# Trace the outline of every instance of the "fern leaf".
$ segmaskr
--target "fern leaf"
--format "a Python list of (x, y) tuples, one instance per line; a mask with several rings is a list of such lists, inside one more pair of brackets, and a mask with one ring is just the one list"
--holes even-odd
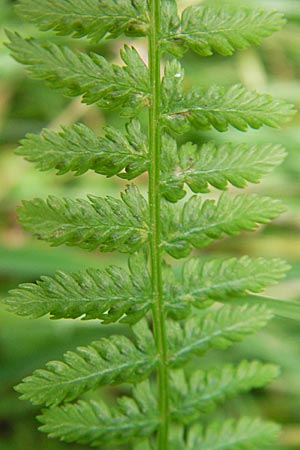
[(206, 246), (214, 239), (222, 238), (223, 233), (230, 235), (235, 235), (239, 234), (241, 230), (254, 230), (258, 224), (265, 224), (277, 216), (285, 210), (281, 202), (267, 197), (261, 197), (255, 194), (232, 197), (225, 192), (220, 198), (217, 203), (213, 200), (205, 200), (202, 204), (201, 197), (194, 195), (186, 202), (181, 210), (175, 205), (166, 202), (162, 211), (163, 239), (162, 246), (169, 254), (176, 258), (186, 257), (190, 252), (192, 245), (197, 248), (201, 248)]
[(181, 100), (184, 94), (183, 88), (184, 76), (184, 70), (182, 66), (178, 60), (174, 59), (166, 62), (164, 70), (164, 74), (162, 82), (162, 104), (165, 105), (165, 109), (170, 108), (174, 105), (180, 100)]
[[(133, 255), (129, 261), (129, 272), (116, 266), (111, 266), (105, 270), (95, 269), (90, 269), (76, 273), (70, 274), (59, 272), (53, 277), (43, 276), (36, 284), (30, 283), (22, 284), (16, 289), (9, 291), (9, 297), (2, 301), (8, 306), (9, 310), (19, 315), (37, 318), (49, 313), (53, 319), (70, 318), (74, 319), (80, 317), (85, 320), (94, 319), (99, 319), (104, 323), (110, 323), (118, 321), (134, 323), (146, 314), (151, 306), (151, 287), (146, 262), (142, 255)], [(136, 276), (137, 266), (141, 277)]]
[(96, 103), (103, 108), (124, 106), (124, 114), (135, 116), (149, 95), (148, 78), (148, 69), (134, 48), (126, 46), (121, 52), (121, 56), (125, 64), (123, 67), (111, 64), (103, 57), (95, 53), (89, 55), (72, 51), (70, 48), (56, 45), (51, 42), (40, 42), (34, 39), (23, 39), (19, 34), (8, 32), (10, 40), (8, 46), (14, 58), (27, 66), (33, 78), (45, 81), (50, 87), (59, 89), (68, 96), (74, 96), (83, 95), (83, 102), (90, 104)]
[(176, 132), (180, 133), (185, 130), (191, 125), (197, 128), (206, 130), (212, 127), (221, 132), (226, 131), (230, 125), (235, 128), (241, 131), (246, 131), (249, 127), (257, 129), (265, 125), (275, 128), (289, 120), (295, 114), (292, 106), (280, 100), (274, 100), (269, 94), (260, 94), (254, 91), (248, 91), (242, 86), (237, 84), (226, 90), (224, 88), (216, 86), (211, 88), (207, 91), (192, 90), (182, 97), (175, 100), (171, 97), (165, 105), (164, 116), (166, 125)]
[(280, 298), (272, 297), (265, 295), (249, 294), (244, 297), (238, 298), (231, 297), (233, 298), (228, 301), (233, 304), (244, 304), (246, 300), (246, 302), (253, 304), (263, 304), (267, 306), (275, 315), (286, 318), (298, 321), (300, 320), (300, 304), (299, 300), (289, 300)]
[(134, 120), (127, 125), (126, 135), (112, 127), (105, 128), (105, 137), (99, 137), (89, 128), (83, 124), (75, 124), (69, 127), (63, 127), (61, 132), (54, 132), (45, 128), (39, 136), (34, 134), (28, 134), (17, 151), (19, 155), (25, 156), (25, 159), (36, 164), (37, 168), (43, 171), (55, 168), (59, 176), (73, 170), (77, 176), (89, 170), (93, 170), (97, 173), (108, 176), (117, 175), (122, 178), (132, 179), (139, 175), (147, 169), (148, 161), (147, 137), (142, 133), (139, 120)]
[(264, 364), (257, 361), (248, 362), (244, 360), (238, 366), (226, 365), (221, 368), (213, 368), (206, 371), (197, 371), (192, 374), (189, 380), (187, 380), (182, 370), (172, 371), (172, 401), (173, 409), (172, 414), (175, 419), (181, 422), (187, 423), (197, 418), (199, 414), (211, 412), (217, 405), (226, 399), (234, 396), (240, 393), (250, 391), (251, 389), (263, 387), (269, 383), (280, 374), (278, 367), (270, 364)]
[[(162, 35), (173, 32), (178, 29), (180, 23), (180, 19), (178, 13), (177, 2), (174, 0), (161, 0), (161, 31)], [(169, 41), (168, 45), (173, 48), (173, 43)], [(166, 50), (167, 45), (165, 45)]]
[(86, 36), (94, 40), (99, 40), (103, 38), (108, 34), (108, 37), (114, 38), (123, 33), (128, 34), (141, 36), (145, 36), (148, 26), (148, 22), (146, 14), (146, 3), (142, 0), (134, 1), (126, 0), (102, 1), (94, 0), (44, 0), (37, 2), (33, 0), (21, 0), (17, 6), (17, 11), (22, 18), (33, 23), (42, 30), (54, 29), (59, 35), (72, 35), (76, 37), (81, 37)]
[(216, 301), (226, 303), (242, 305), (246, 303), (251, 304), (264, 304), (272, 309), (272, 304), (268, 305), (268, 298), (251, 294), (261, 292), (264, 288), (277, 283), (285, 274), (289, 267), (283, 260), (278, 259), (252, 258), (246, 256), (239, 258), (228, 258), (204, 259), (193, 258), (189, 260), (180, 268), (176, 267), (175, 272), (170, 265), (165, 264), (163, 272), (164, 280), (164, 301), (165, 309), (169, 316), (177, 320), (185, 319), (190, 314), (191, 306), (201, 309), (206, 308)]
[(227, 420), (222, 423), (218, 422), (214, 422), (204, 431), (201, 426), (193, 427), (188, 436), (188, 441), (187, 450), (221, 450), (225, 449), (236, 450), (247, 450), (260, 449), (273, 442), (278, 438), (279, 428), (276, 424), (246, 417), (242, 417), (238, 422), (231, 419)]
[[(22, 394), (21, 398), (29, 400), (34, 404), (46, 404), (46, 406), (57, 405), (63, 401), (68, 402), (75, 399), (87, 390), (94, 389), (102, 385), (123, 383), (124, 382), (135, 383), (144, 379), (150, 374), (155, 367), (157, 362), (153, 338), (147, 343), (147, 347), (140, 345), (141, 336), (135, 346), (126, 336), (112, 336), (93, 343), (86, 347), (79, 347), (76, 352), (68, 351), (64, 356), (64, 360), (47, 362), (45, 369), (39, 369), (35, 371), (16, 387), (16, 390)], [(145, 353), (146, 348), (148, 353)]]
[(176, 322), (168, 322), (169, 333), (168, 339), (170, 356), (169, 361), (171, 366), (179, 367), (194, 354), (203, 354), (212, 348), (217, 348), (224, 349), (230, 346), (235, 342), (239, 342), (249, 335), (253, 334), (261, 328), (265, 326), (272, 316), (270, 311), (262, 307), (254, 306), (250, 307), (246, 305), (242, 307), (238, 307), (234, 308), (226, 305), (217, 310), (213, 310), (209, 313), (203, 315), (199, 314), (187, 319), (183, 326)]
[(218, 259), (213, 259), (204, 261), (198, 258), (189, 259), (183, 266), (178, 288), (177, 301), (186, 301), (190, 302), (197, 307), (207, 307), (209, 300), (225, 302), (233, 297), (239, 296), (249, 292), (256, 293), (260, 292), (267, 287), (277, 283), (285, 274), (289, 267), (284, 261), (276, 258), (268, 259), (262, 257), (254, 258), (244, 256), (240, 258)]
[(121, 196), (121, 200), (110, 197), (102, 198), (89, 195), (89, 200), (75, 199), (61, 199), (51, 196), (46, 200), (38, 198), (30, 201), (25, 201), (19, 212), (19, 220), (26, 230), (31, 231), (40, 238), (46, 240), (55, 246), (63, 244), (74, 245), (88, 249), (94, 249), (99, 247), (101, 251), (107, 251), (118, 250), (122, 252), (134, 252), (147, 238), (147, 203), (136, 187), (132, 185)]
[(143, 438), (153, 433), (159, 427), (159, 420), (157, 416), (157, 405), (150, 390), (144, 383), (143, 388), (147, 394), (141, 396), (136, 388), (133, 393), (135, 398), (121, 397), (116, 408), (108, 408), (104, 402), (100, 401), (80, 401), (75, 404), (69, 404), (45, 410), (43, 415), (39, 416), (38, 418), (42, 424), (40, 430), (48, 433), (50, 438), (58, 438), (66, 442), (74, 442), (96, 446), (102, 446), (106, 444), (121, 444), (131, 439)]
[(218, 8), (207, 6), (190, 6), (183, 11), (180, 26), (166, 37), (165, 41), (170, 41), (180, 48), (182, 53), (190, 48), (202, 56), (209, 56), (214, 53), (218, 53), (225, 56), (232, 55), (235, 50), (245, 49), (253, 44), (257, 45), (261, 43), (262, 39), (267, 37), (281, 29), (285, 22), (283, 15), (275, 11), (265, 11), (261, 9), (252, 9), (245, 7), (234, 8), (226, 6)]
[(247, 182), (258, 183), (262, 176), (272, 171), (272, 169), (281, 163), (286, 155), (284, 148), (280, 145), (267, 144), (263, 145), (239, 144), (226, 143), (218, 146), (212, 141), (204, 144), (199, 148), (195, 145), (189, 142), (177, 149), (176, 141), (166, 134), (163, 139), (162, 152), (162, 194), (170, 201), (175, 202), (184, 197), (185, 193), (183, 188), (186, 183), (194, 193), (205, 193), (209, 192), (209, 185), (222, 190), (226, 190), (228, 182), (239, 188), (245, 187)]

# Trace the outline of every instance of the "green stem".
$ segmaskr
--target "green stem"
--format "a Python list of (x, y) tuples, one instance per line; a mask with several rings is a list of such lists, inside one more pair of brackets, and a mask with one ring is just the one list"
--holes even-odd
[(160, 120), (161, 102), (161, 93), (160, 64), (161, 56), (159, 39), (160, 29), (160, 0), (150, 0), (150, 14), (151, 22), (149, 40), (149, 61), (150, 83), (152, 92), (151, 103), (149, 109), (149, 151), (150, 155), (149, 178), (149, 201), (151, 230), (150, 239), (150, 256), (153, 302), (153, 322), (156, 345), (159, 356), (158, 375), (157, 379), (158, 385), (158, 405), (160, 417), (160, 425), (157, 440), (157, 450), (168, 450), (169, 395), (169, 386), (167, 352), (167, 343), (165, 317), (163, 306), (162, 265), (161, 249), (160, 208), (161, 199), (160, 188), (161, 144), (161, 124)]

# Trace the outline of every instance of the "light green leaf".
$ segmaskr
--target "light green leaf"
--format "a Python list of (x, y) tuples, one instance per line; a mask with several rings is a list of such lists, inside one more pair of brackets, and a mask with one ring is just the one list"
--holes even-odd
[(99, 40), (103, 38), (108, 34), (108, 37), (117, 37), (123, 33), (131, 35), (143, 36), (146, 34), (148, 26), (148, 19), (146, 14), (147, 6), (146, 2), (142, 0), (133, 1), (129, 0), (41, 0), (37, 2), (34, 0), (20, 0), (16, 9), (20, 16), (26, 20), (33, 23), (42, 30), (54, 29), (59, 35), (72, 35), (76, 37), (81, 37), (86, 36), (94, 40)]
[(210, 412), (220, 403), (240, 393), (246, 392), (252, 389), (262, 387), (268, 384), (279, 375), (279, 371), (278, 367), (270, 364), (266, 364), (256, 361), (249, 362), (244, 360), (237, 367), (229, 364), (219, 368), (213, 368), (206, 371), (199, 370), (193, 373), (187, 380), (182, 370), (171, 372), (172, 380), (171, 388), (172, 404), (172, 415), (175, 420), (186, 423), (196, 419), (201, 414)]
[(254, 304), (264, 304), (278, 316), (299, 321), (300, 321), (300, 300), (290, 300), (277, 298), (268, 296), (254, 295), (246, 295), (245, 297), (239, 298), (232, 298), (228, 299), (229, 302), (235, 304), (243, 304), (246, 302)]
[(247, 417), (243, 417), (238, 421), (231, 419), (222, 422), (212, 422), (205, 431), (201, 425), (193, 427), (189, 433), (188, 440), (187, 450), (221, 450), (225, 449), (236, 450), (247, 450), (260, 449), (273, 442), (278, 438), (279, 428), (276, 424)]
[(212, 141), (203, 144), (200, 148), (190, 142), (183, 145), (177, 150), (177, 142), (167, 135), (164, 135), (162, 149), (162, 172), (161, 191), (167, 200), (174, 202), (184, 197), (185, 193), (184, 184), (187, 184), (194, 193), (204, 193), (209, 192), (209, 185), (222, 190), (226, 190), (229, 183), (239, 188), (245, 187), (247, 182), (258, 183), (262, 177), (272, 171), (274, 167), (280, 164), (286, 155), (284, 148), (280, 145), (265, 144), (263, 145), (239, 144), (225, 143), (219, 146)]
[(169, 360), (170, 365), (174, 367), (180, 367), (186, 361), (196, 354), (201, 355), (213, 348), (224, 349), (244, 339), (249, 335), (253, 334), (265, 326), (272, 316), (269, 310), (259, 306), (252, 306), (234, 307), (226, 305), (218, 309), (211, 310), (209, 313), (195, 314), (181, 325), (178, 322), (168, 321), (168, 341), (170, 357)]
[(131, 256), (129, 263), (129, 272), (116, 266), (111, 266), (105, 270), (97, 269), (89, 269), (71, 274), (58, 271), (54, 277), (43, 276), (36, 284), (30, 283), (22, 284), (16, 289), (11, 290), (8, 297), (3, 301), (11, 311), (19, 315), (37, 318), (49, 313), (53, 319), (69, 318), (98, 319), (105, 323), (110, 323), (119, 321), (126, 322), (135, 322), (145, 315), (151, 306), (151, 287), (145, 258), (140, 254)]
[(277, 258), (267, 259), (262, 257), (254, 258), (245, 256), (238, 258), (201, 260), (201, 258), (193, 258), (187, 261), (183, 266), (180, 278), (178, 284), (178, 294), (177, 301), (183, 301), (190, 302), (197, 307), (206, 307), (210, 301), (230, 302), (234, 298), (251, 292), (256, 293), (263, 291), (266, 287), (276, 284), (279, 280), (283, 278), (289, 267), (284, 261)]
[(23, 39), (19, 34), (7, 32), (10, 41), (7, 45), (15, 59), (28, 67), (33, 78), (45, 81), (50, 87), (60, 89), (65, 95), (72, 96), (82, 95), (84, 103), (91, 104), (95, 103), (102, 108), (124, 107), (123, 115), (135, 116), (147, 100), (149, 95), (148, 76), (148, 69), (134, 48), (126, 46), (121, 52), (121, 57), (125, 64), (123, 67), (111, 64), (103, 57), (95, 53), (87, 54), (76, 52), (65, 46), (59, 46), (51, 42), (40, 42), (34, 39)]
[(164, 74), (162, 82), (162, 103), (167, 109), (168, 105), (170, 108), (183, 98), (184, 69), (178, 60), (174, 59), (171, 61), (167, 61), (164, 70)]
[[(161, 0), (161, 34), (164, 35), (171, 33), (178, 29), (180, 23), (180, 19), (178, 15), (178, 11), (177, 4), (176, 0)], [(169, 49), (171, 51), (174, 47), (174, 43), (170, 41), (164, 44), (164, 48), (165, 50)]]
[(63, 127), (61, 132), (55, 132), (44, 128), (40, 135), (28, 134), (17, 151), (19, 155), (25, 156), (25, 159), (36, 164), (37, 168), (44, 171), (55, 168), (59, 176), (73, 170), (77, 176), (89, 170), (93, 170), (97, 173), (108, 176), (117, 175), (122, 178), (130, 179), (134, 178), (147, 170), (148, 158), (147, 138), (142, 132), (139, 120), (134, 120), (127, 125), (126, 134), (110, 126), (104, 129), (105, 133), (104, 137), (97, 136), (90, 128), (83, 124), (75, 124), (69, 127)]
[(78, 403), (65, 405), (48, 409), (38, 418), (43, 425), (40, 428), (41, 431), (48, 433), (49, 437), (59, 439), (66, 442), (76, 442), (82, 444), (87, 444), (101, 447), (106, 444), (114, 444), (119, 445), (131, 439), (135, 441), (139, 438), (143, 438), (153, 433), (157, 428), (159, 424), (159, 420), (157, 416), (157, 405), (152, 393), (147, 384), (143, 384), (142, 388), (147, 395), (143, 395), (140, 388), (135, 389), (133, 393), (134, 398), (122, 397), (118, 400), (118, 404), (116, 408), (109, 408), (102, 400), (88, 402), (80, 401)]
[(86, 391), (108, 384), (135, 383), (148, 377), (155, 367), (157, 363), (153, 338), (147, 344), (148, 353), (145, 353), (145, 346), (138, 344), (142, 341), (140, 338), (135, 346), (127, 337), (115, 335), (108, 338), (104, 338), (85, 347), (79, 347), (76, 352), (68, 351), (64, 356), (63, 361), (51, 361), (46, 364), (46, 368), (34, 371), (32, 375), (24, 379), (22, 383), (17, 386), (16, 390), (22, 394), (21, 398), (29, 400), (34, 404), (59, 405), (62, 401), (70, 402)]
[[(211, 259), (193, 258), (184, 263), (181, 269), (177, 267), (175, 272), (170, 265), (165, 264), (163, 269), (164, 289), (164, 305), (168, 315), (176, 320), (184, 319), (190, 314), (191, 306), (202, 309), (211, 306), (215, 301), (232, 304), (264, 304), (272, 308), (271, 304), (263, 300), (267, 298), (249, 294), (253, 292), (261, 292), (265, 288), (278, 282), (285, 274), (289, 267), (284, 261), (279, 259), (251, 258), (247, 256), (239, 258), (219, 258)], [(295, 313), (294, 308), (291, 312)]]
[(170, 98), (168, 102), (164, 104), (164, 116), (165, 124), (177, 133), (181, 133), (186, 130), (191, 125), (197, 128), (206, 130), (212, 127), (221, 132), (226, 131), (230, 125), (241, 131), (246, 131), (249, 127), (257, 129), (265, 125), (275, 128), (291, 119), (295, 112), (292, 106), (283, 101), (274, 99), (269, 94), (260, 94), (254, 91), (248, 91), (242, 86), (237, 84), (226, 90), (219, 86), (211, 87), (208, 91), (192, 90), (183, 96), (176, 99)]
[(209, 56), (214, 53), (218, 53), (225, 56), (233, 54), (235, 50), (240, 50), (248, 47), (253, 44), (257, 45), (261, 43), (262, 39), (269, 36), (283, 27), (285, 20), (282, 14), (275, 11), (265, 11), (261, 9), (251, 9), (247, 7), (238, 7), (238, 9), (227, 5), (219, 7), (203, 6), (191, 6), (185, 9), (182, 14), (181, 22), (177, 30), (174, 30), (163, 40), (168, 44), (173, 41), (174, 45), (183, 53), (190, 48), (202, 56)]
[(224, 233), (228, 235), (235, 235), (239, 234), (241, 230), (254, 230), (258, 224), (265, 224), (276, 217), (285, 210), (281, 202), (267, 197), (261, 197), (255, 194), (232, 197), (225, 192), (219, 199), (217, 203), (213, 200), (206, 200), (202, 203), (201, 198), (195, 195), (190, 198), (180, 210), (178, 206), (165, 202), (162, 212), (162, 231), (163, 239), (162, 246), (164, 250), (175, 258), (179, 258), (187, 256), (191, 250), (191, 246), (198, 248), (202, 248), (206, 246), (215, 239), (221, 238)]
[(117, 250), (123, 252), (133, 252), (147, 240), (147, 215), (148, 211), (147, 202), (135, 186), (131, 185), (121, 196), (121, 200), (111, 197), (102, 198), (89, 195), (88, 200), (78, 199), (61, 199), (50, 195), (47, 200), (37, 199), (23, 202), (23, 207), (19, 209), (19, 220), (25, 229), (31, 231), (41, 239), (48, 241), (55, 246), (63, 244), (77, 246), (88, 249), (94, 249), (98, 247), (103, 252)]
[(153, 447), (151, 448), (149, 443), (148, 438), (147, 440), (143, 440), (136, 443), (134, 443), (133, 450), (153, 450)]

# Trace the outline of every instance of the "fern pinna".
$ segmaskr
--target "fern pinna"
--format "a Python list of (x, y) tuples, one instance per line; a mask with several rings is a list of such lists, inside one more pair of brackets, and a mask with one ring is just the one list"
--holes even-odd
[[(280, 201), (256, 195), (232, 195), (224, 192), (218, 200), (200, 198), (213, 187), (225, 192), (229, 184), (241, 189), (249, 182), (256, 183), (283, 160), (286, 151), (277, 144), (259, 145), (205, 142), (200, 148), (190, 142), (178, 145), (176, 137), (193, 127), (198, 131), (212, 128), (223, 133), (231, 126), (241, 131), (266, 125), (276, 127), (290, 119), (293, 113), (292, 106), (237, 85), (227, 89), (215, 86), (207, 90), (183, 88), (184, 72), (178, 59), (190, 48), (203, 58), (213, 54), (230, 55), (260, 41), (282, 27), (285, 21), (280, 13), (234, 6), (189, 6), (180, 15), (174, 0), (34, 0), (21, 0), (16, 8), (21, 16), (44, 30), (55, 30), (59, 35), (90, 39), (95, 42), (120, 36), (146, 37), (148, 41), (148, 63), (144, 62), (137, 50), (126, 44), (121, 51), (122, 65), (112, 64), (97, 53), (86, 54), (47, 40), (26, 38), (9, 31), (9, 47), (14, 58), (27, 66), (31, 76), (70, 96), (81, 96), (85, 104), (96, 104), (101, 108), (119, 108), (128, 121), (124, 132), (108, 126), (100, 136), (83, 124), (76, 124), (57, 132), (43, 130), (40, 135), (28, 134), (17, 151), (41, 170), (56, 169), (59, 175), (72, 171), (78, 176), (89, 170), (107, 176), (117, 176), (130, 180), (148, 171), (148, 200), (143, 196), (135, 184), (130, 184), (120, 198), (89, 196), (85, 199), (50, 198), (25, 201), (19, 212), (19, 220), (25, 228), (53, 245), (75, 245), (83, 248), (129, 253), (128, 270), (113, 265), (104, 270), (92, 269), (71, 274), (59, 272), (53, 277), (43, 277), (34, 284), (24, 284), (13, 290), (5, 301), (11, 311), (24, 316), (37, 317), (99, 319), (103, 324), (119, 322), (131, 325), (134, 339), (117, 334), (66, 353), (62, 361), (50, 361), (44, 369), (37, 370), (17, 387), (23, 398), (45, 407), (39, 418), (41, 429), (53, 438), (105, 448), (118, 449), (124, 444), (136, 450), (262, 449), (272, 444), (278, 432), (277, 425), (248, 417), (206, 421), (203, 416), (231, 396), (265, 385), (278, 374), (277, 367), (255, 361), (246, 361), (191, 373), (184, 368), (187, 362), (213, 348), (225, 349), (265, 326), (273, 314), (263, 304), (263, 297), (254, 295), (283, 277), (287, 267), (281, 260), (249, 257), (215, 259), (189, 258), (175, 270), (171, 258), (188, 258), (193, 248), (201, 249), (225, 235), (235, 235), (244, 230), (252, 230), (278, 216), (284, 209)], [(101, 386), (132, 383), (132, 396), (119, 397), (116, 405), (110, 408), (98, 397), (91, 401), (79, 399), (85, 392)], [(145, 108), (148, 112), (147, 131), (138, 118)], [(195, 194), (178, 203), (190, 190)], [(164, 53), (170, 56), (161, 69)]]

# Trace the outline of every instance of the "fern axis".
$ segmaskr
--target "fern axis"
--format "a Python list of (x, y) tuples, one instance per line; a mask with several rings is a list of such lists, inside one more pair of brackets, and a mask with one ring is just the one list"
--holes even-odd
[(169, 388), (167, 344), (165, 316), (163, 304), (162, 265), (161, 247), (160, 204), (161, 200), (160, 183), (161, 161), (161, 88), (160, 65), (161, 54), (160, 41), (160, 35), (161, 9), (160, 0), (150, 0), (150, 19), (151, 23), (148, 41), (148, 55), (151, 92), (151, 101), (149, 108), (148, 128), (149, 132), (149, 155), (150, 159), (149, 170), (149, 182), (148, 189), (150, 216), (150, 225), (151, 229), (150, 238), (150, 252), (151, 280), (153, 300), (153, 307), (152, 309), (155, 340), (159, 358), (157, 378), (158, 384), (158, 404), (160, 419), (160, 425), (157, 438), (157, 450), (168, 450), (169, 395)]

